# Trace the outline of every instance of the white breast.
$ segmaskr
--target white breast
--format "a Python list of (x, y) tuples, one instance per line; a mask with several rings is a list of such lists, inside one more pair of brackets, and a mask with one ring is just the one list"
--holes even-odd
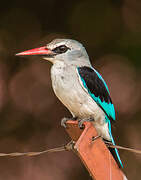
[(98, 118), (99, 114), (104, 114), (103, 112), (95, 102), (83, 88), (84, 87), (80, 84), (78, 76), (76, 67), (72, 65), (68, 66), (63, 63), (56, 63), (58, 64), (54, 64), (51, 70), (52, 85), (55, 93), (56, 95), (65, 106), (70, 110), (73, 115), (80, 117), (87, 117), (94, 116)]
[(109, 139), (108, 126), (106, 125), (105, 127), (105, 120), (104, 122), (105, 117), (105, 113), (103, 111), (91, 97), (88, 93), (83, 87), (79, 80), (76, 67), (72, 65), (66, 65), (62, 62), (57, 62), (59, 63), (54, 64), (51, 69), (51, 76), (53, 89), (56, 95), (59, 99), (68, 109), (72, 114), (74, 116), (81, 118), (87, 118), (92, 117), (96, 120), (95, 121), (94, 123), (96, 128), (97, 128), (101, 135), (107, 139)]

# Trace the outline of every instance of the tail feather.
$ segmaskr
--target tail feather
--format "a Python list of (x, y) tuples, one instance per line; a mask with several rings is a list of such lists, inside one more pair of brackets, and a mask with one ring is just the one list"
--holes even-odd
[[(117, 148), (113, 148), (115, 149), (109, 147), (109, 149), (117, 163), (118, 163), (119, 167), (122, 167), (123, 169), (123, 165), (118, 152)], [(112, 134), (111, 130), (111, 126), (110, 119), (108, 122), (109, 132), (111, 139), (113, 145), (115, 145), (115, 144)]]

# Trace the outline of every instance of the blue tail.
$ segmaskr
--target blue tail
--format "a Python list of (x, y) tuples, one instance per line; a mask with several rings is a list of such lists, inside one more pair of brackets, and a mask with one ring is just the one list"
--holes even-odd
[[(110, 119), (108, 122), (109, 132), (111, 139), (113, 145), (115, 145), (115, 144), (112, 134), (111, 130), (111, 126)], [(121, 160), (117, 149), (115, 147), (114, 152), (115, 150), (116, 155), (121, 167), (123, 168), (123, 165)]]

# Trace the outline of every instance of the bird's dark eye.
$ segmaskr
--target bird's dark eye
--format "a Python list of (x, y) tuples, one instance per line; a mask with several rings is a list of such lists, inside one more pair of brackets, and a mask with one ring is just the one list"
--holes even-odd
[(59, 54), (64, 53), (69, 49), (71, 48), (66, 47), (68, 46), (62, 45), (60, 46), (59, 46), (53, 49), (52, 51), (55, 53)]

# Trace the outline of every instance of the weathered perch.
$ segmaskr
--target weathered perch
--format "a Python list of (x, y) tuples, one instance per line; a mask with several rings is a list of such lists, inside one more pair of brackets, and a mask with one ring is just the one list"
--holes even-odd
[(97, 136), (98, 135), (96, 130), (92, 124), (88, 122), (83, 124), (85, 125), (85, 126), (84, 130), (80, 130), (78, 127), (77, 121), (68, 121), (67, 124), (67, 128), (66, 130), (69, 135), (73, 141), (77, 142), (76, 143), (74, 147), (75, 150), (87, 169), (94, 180), (126, 180), (126, 178), (124, 174), (120, 168), (119, 168), (110, 152), (104, 143), (101, 138), (97, 138), (96, 140), (92, 141), (92, 138)]

